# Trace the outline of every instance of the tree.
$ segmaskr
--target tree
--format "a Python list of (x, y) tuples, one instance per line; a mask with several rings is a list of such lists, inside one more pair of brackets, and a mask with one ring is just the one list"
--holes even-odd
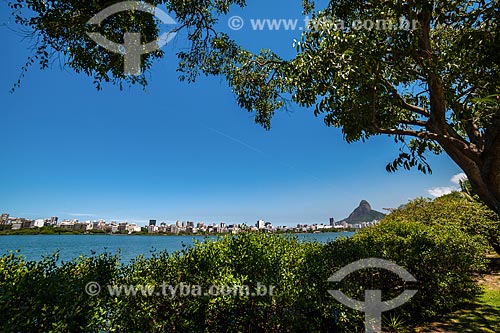
[[(499, 0), (452, 0), (446, 1), (412, 0), (401, 1), (331, 0), (323, 10), (317, 10), (314, 1), (303, 0), (304, 12), (312, 16), (312, 20), (299, 41), (294, 42), (298, 53), (293, 59), (285, 60), (268, 49), (254, 54), (237, 45), (228, 35), (213, 30), (219, 16), (228, 13), (231, 6), (246, 6), (243, 0), (206, 0), (195, 2), (150, 0), (153, 5), (164, 4), (180, 23), (176, 30), (186, 29), (191, 48), (178, 52), (180, 79), (191, 82), (200, 74), (224, 76), (235, 94), (241, 107), (255, 114), (255, 121), (268, 129), (274, 112), (292, 102), (305, 107), (313, 107), (316, 115), (323, 115), (326, 125), (341, 128), (347, 142), (364, 140), (376, 135), (389, 135), (402, 145), (399, 155), (386, 169), (392, 172), (401, 167), (407, 169), (414, 167), (425, 173), (431, 171), (425, 157), (428, 152), (439, 154), (445, 152), (464, 171), (478, 196), (495, 212), (500, 213), (500, 44), (498, 21), (500, 11)], [(36, 42), (36, 52), (29, 63), (37, 61), (46, 69), (53, 52), (62, 56), (65, 65), (93, 77), (99, 89), (102, 82), (147, 84), (145, 77), (126, 76), (122, 70), (123, 58), (96, 46), (86, 35), (88, 28), (85, 24), (93, 15), (116, 1), (93, 1), (83, 2), (76, 0), (35, 2), (28, 0), (17, 0), (10, 3), (18, 23), (25, 27)], [(142, 40), (152, 40), (158, 36), (159, 30), (150, 15), (131, 16), (121, 13), (107, 20), (99, 32), (120, 40), (124, 29), (130, 27), (144, 35)], [(150, 68), (153, 60), (164, 55), (159, 51), (143, 57), (143, 70)], [(33, 11), (28, 16), (22, 8)]]

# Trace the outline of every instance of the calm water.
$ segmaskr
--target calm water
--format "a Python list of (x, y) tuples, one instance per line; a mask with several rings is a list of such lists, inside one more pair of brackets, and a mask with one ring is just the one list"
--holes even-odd
[[(23, 255), (29, 260), (38, 260), (44, 255), (48, 255), (59, 250), (61, 260), (67, 261), (80, 255), (90, 255), (94, 252), (99, 253), (105, 252), (116, 253), (120, 251), (120, 259), (125, 262), (130, 260), (138, 255), (142, 254), (149, 257), (153, 251), (161, 251), (166, 250), (170, 253), (192, 245), (194, 239), (201, 241), (205, 238), (201, 236), (139, 236), (117, 235), (14, 235), (12, 236), (0, 236), (0, 256), (12, 250), (20, 250)], [(341, 237), (349, 237), (354, 234), (351, 232), (344, 232), (340, 233), (301, 234), (297, 236), (301, 240), (316, 240), (320, 242), (325, 242)]]

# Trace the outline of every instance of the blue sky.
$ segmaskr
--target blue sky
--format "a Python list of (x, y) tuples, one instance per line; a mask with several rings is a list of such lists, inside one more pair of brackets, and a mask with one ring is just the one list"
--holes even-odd
[[(252, 115), (239, 108), (225, 82), (219, 78), (201, 78), (194, 84), (178, 82), (174, 53), (184, 44), (181, 34), (163, 49), (170, 55), (154, 65), (147, 92), (135, 87), (122, 91), (110, 85), (98, 92), (89, 78), (60, 68), (57, 62), (50, 70), (41, 71), (34, 67), (28, 72), (20, 88), (13, 95), (9, 92), (29, 54), (29, 45), (11, 30), (6, 2), (0, 4), (0, 21), (7, 26), (0, 26), (1, 53), (0, 106), (0, 150), (3, 154), (0, 169), (0, 211), (16, 216), (34, 218), (57, 216), (64, 218), (121, 220), (143, 223), (150, 218), (162, 221), (188, 220), (209, 222), (252, 223), (261, 218), (276, 224), (327, 222), (329, 217), (344, 218), (365, 198), (375, 208), (396, 207), (412, 198), (439, 193), (453, 187), (451, 178), (460, 171), (446, 155), (429, 158), (434, 171), (432, 176), (406, 171), (388, 175), (384, 166), (397, 155), (398, 146), (388, 137), (376, 137), (365, 143), (346, 144), (339, 130), (327, 127), (308, 110), (294, 105), (289, 112), (279, 111), (273, 120), (271, 132), (254, 123)], [(235, 10), (221, 21), (220, 27), (249, 49), (271, 48), (286, 57), (293, 56), (292, 40), (299, 37), (301, 31), (253, 31), (249, 19), (268, 18), (288, 18), (302, 20), (300, 1), (260, 1), (254, 1), (244, 10)], [(238, 32), (229, 30), (226, 20), (237, 14), (246, 22)]]

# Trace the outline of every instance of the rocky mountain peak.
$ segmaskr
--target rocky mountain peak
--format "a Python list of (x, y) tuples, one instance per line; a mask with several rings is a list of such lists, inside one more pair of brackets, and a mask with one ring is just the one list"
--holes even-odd
[(368, 201), (362, 200), (359, 205), (344, 221), (348, 223), (369, 222), (373, 221), (373, 220), (382, 218), (385, 215), (383, 214), (372, 209), (372, 208)]

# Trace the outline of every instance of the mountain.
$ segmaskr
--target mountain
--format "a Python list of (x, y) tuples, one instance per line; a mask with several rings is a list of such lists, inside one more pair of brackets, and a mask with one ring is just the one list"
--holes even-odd
[(344, 222), (352, 224), (352, 223), (369, 222), (375, 220), (379, 220), (385, 216), (383, 213), (373, 210), (370, 204), (366, 200), (362, 200), (357, 208), (345, 219), (339, 222)]

